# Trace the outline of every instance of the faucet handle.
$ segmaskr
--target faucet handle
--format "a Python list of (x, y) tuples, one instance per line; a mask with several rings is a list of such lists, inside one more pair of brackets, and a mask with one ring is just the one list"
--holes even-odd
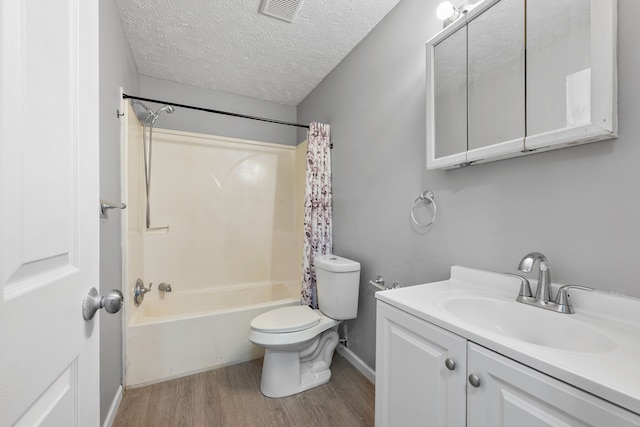
[(150, 292), (152, 287), (152, 283), (150, 281), (149, 285), (149, 289), (144, 287), (144, 283), (141, 279), (137, 279), (134, 289), (134, 302), (136, 306), (139, 306), (142, 302), (144, 298), (145, 293)]
[(528, 279), (518, 274), (510, 273), (503, 273), (503, 274), (519, 278), (521, 281), (520, 287), (520, 291), (517, 300), (519, 301), (524, 297), (532, 297), (533, 295), (531, 290), (530, 283)]
[(568, 294), (569, 289), (579, 289), (588, 291), (592, 291), (594, 288), (584, 286), (572, 285), (566, 285), (559, 288), (555, 299), (555, 303), (559, 306), (557, 311), (565, 313), (572, 314), (575, 312), (571, 302), (569, 292)]

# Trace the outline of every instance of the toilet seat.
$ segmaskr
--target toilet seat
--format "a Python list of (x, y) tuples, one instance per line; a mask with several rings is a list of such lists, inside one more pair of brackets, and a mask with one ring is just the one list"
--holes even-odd
[[(273, 311), (262, 314), (257, 317), (250, 323), (249, 340), (255, 344), (267, 348), (272, 348), (277, 347), (281, 349), (298, 345), (302, 345), (306, 342), (314, 339), (320, 334), (326, 330), (338, 325), (341, 322), (328, 317), (319, 310), (314, 310), (306, 306), (291, 306), (273, 310)], [(262, 321), (255, 321), (259, 318), (274, 311), (279, 311), (285, 308), (293, 308), (292, 312), (312, 313), (317, 317), (318, 321), (313, 321), (312, 325), (296, 331), (284, 332), (277, 332), (273, 329), (265, 331), (256, 329), (254, 326), (266, 328)], [(302, 316), (309, 316), (307, 319), (314, 317), (309, 314), (302, 314)], [(304, 325), (304, 322), (298, 324), (298, 328)], [(279, 317), (279, 315), (274, 315), (274, 317)]]
[(317, 312), (306, 306), (293, 306), (280, 308), (262, 314), (256, 317), (251, 321), (250, 325), (253, 330), (266, 333), (287, 333), (301, 331), (312, 327), (320, 323), (321, 317)]

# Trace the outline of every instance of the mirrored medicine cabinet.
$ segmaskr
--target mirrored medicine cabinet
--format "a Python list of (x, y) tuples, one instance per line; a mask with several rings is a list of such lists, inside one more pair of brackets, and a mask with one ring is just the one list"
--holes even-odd
[(617, 137), (617, 78), (616, 67), (617, 7), (615, 0), (484, 0), (427, 42), (427, 169), (448, 169)]

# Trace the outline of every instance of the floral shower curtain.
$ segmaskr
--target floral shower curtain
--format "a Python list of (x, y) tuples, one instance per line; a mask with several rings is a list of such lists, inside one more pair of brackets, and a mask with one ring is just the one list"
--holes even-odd
[(330, 148), (330, 125), (312, 122), (309, 127), (308, 139), (306, 182), (304, 210), (304, 243), (302, 288), (301, 293), (303, 303), (314, 309), (318, 308), (316, 285), (316, 272), (313, 260), (316, 256), (331, 253), (332, 249), (332, 198)]

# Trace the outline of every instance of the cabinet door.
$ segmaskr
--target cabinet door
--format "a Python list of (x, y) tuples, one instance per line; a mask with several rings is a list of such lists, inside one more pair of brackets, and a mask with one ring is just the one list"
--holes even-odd
[(447, 30), (428, 42), (427, 47), (427, 165), (428, 169), (455, 166), (466, 162), (467, 140), (467, 29), (464, 23), (464, 19), (460, 19)]
[(467, 162), (471, 162), (491, 158), (492, 160), (517, 155), (524, 150), (525, 122), (525, 31), (524, 0), (501, 0), (487, 2), (469, 13), (468, 20), (468, 142)]
[[(466, 340), (460, 337), (384, 303), (379, 301), (377, 307), (376, 382), (376, 427), (409, 427), (413, 426), (446, 427), (464, 427), (465, 423)], [(450, 370), (444, 363), (448, 358), (455, 362), (454, 370)]]
[(509, 426), (526, 427), (549, 426), (610, 426), (623, 427), (640, 425), (639, 416), (585, 392), (472, 343), (469, 343), (468, 356), (468, 373), (477, 375), (480, 382), (478, 387), (468, 386), (467, 405), (467, 427), (494, 427)]
[(527, 121), (527, 135), (525, 143), (527, 149), (549, 149), (571, 144), (588, 142), (615, 137), (616, 125), (616, 0), (537, 0), (527, 2), (526, 8), (527, 24), (527, 97), (526, 101)]

